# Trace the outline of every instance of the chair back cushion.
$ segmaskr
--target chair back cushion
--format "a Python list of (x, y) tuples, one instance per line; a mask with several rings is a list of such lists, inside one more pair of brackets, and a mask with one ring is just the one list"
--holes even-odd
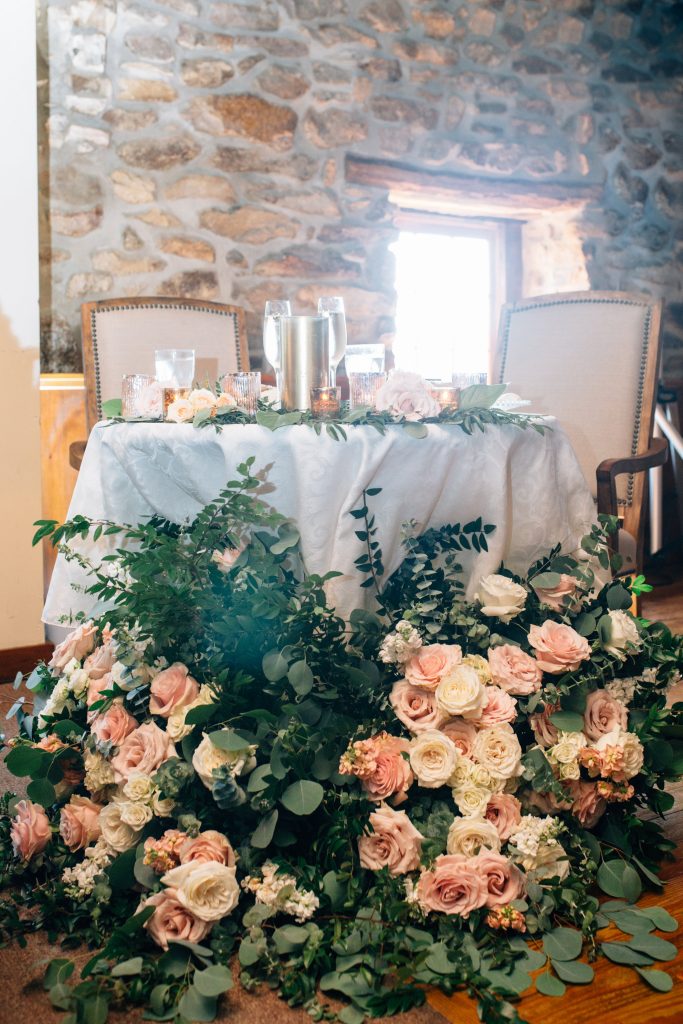
[[(494, 381), (508, 383), (510, 390), (531, 401), (530, 411), (555, 415), (569, 436), (589, 486), (596, 495), (596, 469), (603, 459), (628, 456), (647, 450), (651, 437), (659, 348), (659, 304), (649, 296), (623, 293), (602, 293), (589, 291), (531, 298), (503, 307), (494, 370)], [(621, 503), (629, 506), (633, 499), (633, 475), (619, 477), (618, 496)]]
[(89, 428), (102, 417), (102, 401), (120, 397), (122, 377), (126, 374), (141, 373), (155, 375), (154, 351), (158, 348), (194, 348), (196, 353), (196, 380), (200, 385), (213, 384), (224, 373), (249, 369), (243, 311), (239, 308), (215, 303), (157, 298), (110, 300), (85, 304), (82, 309), (84, 362), (88, 405)]

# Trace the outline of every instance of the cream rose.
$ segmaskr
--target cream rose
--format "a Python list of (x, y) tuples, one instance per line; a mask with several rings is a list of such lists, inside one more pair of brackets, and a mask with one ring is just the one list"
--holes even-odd
[(473, 757), (488, 770), (493, 778), (506, 780), (522, 774), (521, 760), (522, 752), (519, 742), (512, 728), (506, 724), (502, 724), (480, 730), (475, 741), (473, 749)]
[(587, 698), (584, 714), (584, 732), (589, 740), (596, 741), (601, 736), (615, 728), (626, 729), (628, 718), (627, 709), (622, 703), (611, 696), (604, 690), (597, 690), (590, 693)]
[(232, 752), (223, 750), (213, 743), (209, 735), (205, 734), (193, 755), (192, 762), (194, 768), (206, 788), (211, 789), (214, 783), (213, 773), (216, 768), (226, 765), (232, 768), (235, 775), (246, 774), (255, 768), (256, 760), (250, 752), (243, 750)]
[(181, 864), (193, 862), (206, 862), (213, 861), (234, 868), (236, 861), (235, 854), (230, 843), (222, 833), (214, 830), (206, 830), (194, 838), (187, 839), (178, 849)]
[(164, 950), (168, 950), (169, 944), (178, 940), (199, 943), (209, 934), (213, 926), (212, 922), (201, 920), (194, 916), (180, 900), (177, 891), (173, 888), (167, 888), (149, 897), (140, 904), (139, 911), (152, 905), (155, 909), (153, 915), (143, 924), (154, 941)]
[(516, 583), (508, 577), (498, 574), (490, 574), (480, 580), (474, 596), (481, 606), (481, 610), (484, 615), (497, 618), (504, 622), (508, 622), (523, 611), (527, 597), (527, 590), (522, 586)]
[(176, 751), (169, 737), (152, 721), (137, 728), (124, 739), (117, 753), (111, 761), (117, 783), (125, 782), (133, 773), (151, 774), (165, 761), (176, 756)]
[(166, 419), (172, 422), (181, 423), (189, 422), (194, 418), (195, 410), (191, 402), (185, 398), (178, 398), (169, 405), (166, 415)]
[(462, 661), (462, 649), (457, 645), (432, 644), (422, 647), (405, 665), (404, 670), (407, 681), (413, 686), (426, 688), (433, 691), (448, 672)]
[(148, 822), (152, 820), (153, 814), (152, 808), (147, 804), (137, 801), (121, 801), (119, 805), (121, 822), (129, 826), (138, 832), (142, 830)]
[(99, 821), (100, 811), (100, 806), (89, 799), (82, 796), (72, 796), (70, 802), (61, 809), (60, 826), (60, 835), (71, 852), (85, 848), (99, 838), (101, 829)]
[(507, 840), (521, 822), (521, 803), (514, 795), (505, 793), (493, 793), (490, 797), (483, 815), (496, 829), (501, 841)]
[(19, 801), (16, 806), (15, 813), (10, 832), (10, 836), (15, 856), (25, 861), (29, 861), (44, 849), (51, 838), (52, 834), (49, 820), (43, 808), (29, 800), (24, 799)]
[(155, 791), (155, 786), (150, 776), (148, 776), (140, 772), (135, 772), (129, 778), (122, 790), (124, 796), (129, 800), (147, 802), (151, 802), (153, 796)]
[(217, 921), (229, 914), (237, 905), (239, 898), (239, 888), (236, 878), (236, 869), (214, 861), (190, 861), (172, 869), (161, 877), (162, 884), (175, 888), (178, 901), (199, 920), (210, 922)]
[(187, 706), (197, 699), (199, 692), (199, 685), (193, 677), (189, 675), (188, 667), (180, 663), (175, 663), (154, 677), (150, 689), (150, 713), (156, 715), (167, 718), (177, 709)]
[(453, 787), (452, 792), (453, 798), (459, 811), (464, 817), (481, 816), (485, 809), (491, 796), (491, 790), (484, 786), (477, 785), (473, 780), (469, 779), (460, 785)]
[(237, 403), (234, 397), (224, 390), (220, 395), (217, 396), (215, 404), (217, 409), (234, 408), (236, 407)]
[(373, 831), (360, 837), (358, 841), (358, 847), (361, 867), (376, 871), (386, 867), (394, 877), (419, 868), (423, 836), (414, 826), (404, 811), (396, 811), (384, 805), (370, 815), (369, 822)]
[(493, 682), (510, 694), (519, 695), (528, 695), (540, 689), (542, 678), (542, 671), (536, 660), (524, 652), (517, 646), (510, 644), (504, 644), (497, 647), (490, 648), (488, 652), (488, 659)]
[(609, 611), (601, 621), (601, 626), (603, 630), (603, 647), (605, 651), (621, 660), (625, 660), (628, 654), (638, 651), (642, 646), (642, 639), (635, 620), (628, 612), (621, 610)]
[(487, 877), (473, 865), (473, 860), (462, 855), (447, 855), (437, 856), (432, 870), (423, 872), (418, 881), (416, 889), (417, 900), (425, 911), (434, 911), (451, 915), (456, 914), (466, 919), (471, 912), (485, 905), (488, 896)]
[(485, 686), (485, 695), (486, 701), (478, 723), (481, 726), (490, 726), (502, 723), (510, 723), (515, 720), (517, 713), (517, 701), (500, 687), (495, 685)]
[(377, 392), (375, 402), (377, 411), (388, 411), (396, 418), (414, 421), (438, 415), (441, 407), (428, 390), (426, 382), (419, 374), (393, 369), (387, 380)]
[(476, 728), (473, 723), (462, 718), (455, 718), (443, 724), (439, 729), (452, 740), (460, 754), (466, 757), (471, 754), (472, 747), (477, 734)]
[(194, 411), (197, 412), (204, 409), (213, 409), (216, 404), (216, 398), (211, 390), (204, 388), (199, 389), (193, 389), (190, 394), (188, 399)]
[(395, 682), (390, 695), (390, 703), (398, 719), (413, 733), (436, 729), (444, 722), (447, 716), (437, 704), (435, 694), (423, 687), (414, 687), (405, 678)]
[(52, 656), (48, 663), (48, 667), (60, 673), (72, 659), (80, 661), (93, 651), (97, 630), (92, 621), (87, 621), (68, 634), (66, 638), (56, 646)]
[(100, 742), (109, 742), (117, 746), (138, 727), (138, 722), (124, 707), (122, 703), (117, 700), (105, 711), (101, 713), (96, 712), (91, 727), (91, 731)]
[(458, 665), (446, 674), (436, 688), (435, 695), (437, 706), (443, 713), (445, 717), (459, 716), (469, 719), (479, 719), (486, 702), (486, 694), (477, 672), (472, 666)]
[(213, 703), (215, 699), (214, 693), (208, 685), (200, 685), (198, 696), (189, 704), (174, 709), (168, 717), (166, 724), (166, 732), (175, 744), (179, 742), (193, 731), (194, 726), (186, 723), (187, 712), (196, 707)]
[(136, 845), (140, 836), (140, 832), (124, 822), (122, 818), (123, 803), (119, 801), (114, 801), (100, 810), (99, 823), (102, 837), (115, 852), (122, 853)]
[(459, 755), (453, 742), (444, 734), (436, 730), (428, 730), (415, 737), (410, 744), (410, 765), (420, 785), (427, 788), (437, 788), (447, 783), (452, 776)]
[(487, 892), (486, 907), (493, 908), (507, 905), (521, 897), (525, 890), (526, 880), (519, 868), (498, 852), (490, 850), (481, 850), (472, 863), (476, 870), (480, 872), (485, 880)]
[(462, 854), (469, 857), (473, 856), (483, 847), (499, 852), (501, 844), (499, 835), (494, 825), (482, 817), (476, 816), (456, 818), (450, 826), (447, 838), (447, 854)]
[(535, 649), (537, 662), (542, 670), (552, 674), (560, 674), (576, 670), (582, 661), (590, 658), (591, 650), (587, 640), (570, 626), (547, 619), (542, 626), (534, 625), (530, 627), (528, 639), (531, 646)]
[(557, 585), (553, 587), (543, 587), (532, 584), (534, 590), (541, 603), (555, 612), (561, 612), (572, 606), (578, 587), (578, 581), (570, 575), (561, 572)]

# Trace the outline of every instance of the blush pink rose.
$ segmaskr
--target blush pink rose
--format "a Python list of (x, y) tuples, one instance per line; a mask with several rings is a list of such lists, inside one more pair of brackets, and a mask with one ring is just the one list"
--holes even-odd
[(525, 809), (538, 809), (543, 815), (554, 814), (560, 810), (569, 810), (571, 807), (571, 798), (559, 799), (552, 792), (542, 793), (532, 789), (524, 790), (522, 795)]
[(586, 782), (579, 780), (572, 780), (565, 784), (572, 801), (571, 811), (585, 828), (590, 829), (594, 828), (597, 823), (605, 812), (607, 805), (605, 800), (599, 793), (596, 783)]
[(165, 761), (176, 756), (176, 750), (168, 735), (152, 721), (137, 728), (124, 739), (111, 763), (117, 783), (126, 782), (134, 772), (150, 775)]
[(404, 669), (405, 677), (412, 686), (422, 687), (434, 691), (445, 674), (462, 661), (462, 648), (457, 645), (432, 644), (422, 647), (406, 664)]
[(90, 799), (80, 796), (72, 796), (71, 801), (61, 809), (60, 828), (60, 834), (66, 845), (73, 852), (86, 847), (97, 840), (101, 833), (99, 819), (100, 807)]
[(429, 729), (439, 728), (447, 716), (438, 708), (434, 693), (426, 688), (413, 686), (405, 679), (395, 682), (390, 695), (390, 702), (397, 717), (410, 731), (415, 733)]
[(536, 660), (514, 645), (510, 644), (505, 644), (490, 648), (488, 652), (488, 660), (493, 682), (510, 694), (523, 695), (528, 695), (540, 689), (542, 678), (542, 672)]
[(485, 905), (488, 898), (487, 878), (475, 864), (476, 858), (469, 858), (461, 854), (445, 854), (436, 858), (432, 870), (423, 872), (418, 881), (416, 890), (419, 903), (425, 910), (460, 916), (466, 918), (475, 910)]
[(517, 701), (498, 685), (490, 685), (485, 688), (486, 703), (478, 721), (479, 726), (486, 727), (504, 723), (510, 723), (515, 720), (517, 713)]
[(581, 662), (590, 658), (591, 650), (587, 640), (570, 626), (547, 619), (542, 626), (532, 625), (529, 632), (529, 644), (536, 650), (536, 659), (540, 668), (548, 673), (559, 674), (576, 670)]
[[(113, 683), (111, 673), (105, 673), (103, 676), (89, 680), (86, 698), (86, 705), (90, 708), (97, 702), (103, 699), (103, 693), (113, 689)], [(99, 710), (88, 712), (88, 722), (92, 721)]]
[(199, 696), (199, 685), (195, 679), (189, 675), (187, 667), (180, 663), (175, 663), (168, 668), (159, 673), (152, 681), (151, 685), (150, 710), (152, 714), (167, 718), (176, 710), (186, 706), (194, 701)]
[(570, 575), (562, 573), (560, 576), (560, 581), (558, 585), (553, 588), (532, 586), (541, 603), (556, 612), (562, 612), (570, 606), (576, 594), (578, 588), (578, 584), (576, 579)]
[(392, 876), (404, 874), (419, 867), (423, 836), (414, 826), (404, 811), (398, 811), (384, 805), (370, 815), (369, 822), (373, 830), (371, 834), (365, 834), (358, 839), (358, 847), (361, 866), (370, 870), (379, 870), (386, 867)]
[(525, 877), (518, 867), (501, 854), (487, 849), (481, 849), (477, 855), (470, 861), (475, 870), (479, 872), (484, 880), (487, 892), (486, 907), (494, 908), (506, 905), (521, 897), (525, 890)]
[(91, 725), (91, 731), (100, 742), (111, 742), (118, 747), (124, 739), (136, 729), (138, 725), (137, 721), (124, 707), (121, 703), (115, 702), (103, 713), (97, 713)]
[(98, 647), (88, 656), (83, 664), (83, 668), (87, 673), (90, 680), (97, 680), (106, 674), (110, 673), (116, 658), (115, 647), (111, 640), (106, 643)]
[(627, 729), (628, 713), (626, 707), (603, 690), (595, 690), (588, 695), (584, 715), (584, 732), (589, 740), (596, 741), (603, 735), (610, 732), (617, 727), (623, 730)]
[(467, 757), (471, 755), (474, 742), (477, 734), (477, 730), (474, 724), (461, 718), (456, 718), (446, 722), (440, 728), (441, 733), (442, 732), (453, 742), (460, 754)]
[(554, 745), (559, 740), (559, 734), (557, 728), (550, 720), (550, 716), (554, 713), (559, 710), (560, 705), (556, 704), (546, 703), (541, 712), (537, 712), (529, 716), (529, 723), (534, 733), (536, 741), (540, 747), (546, 748)]
[(169, 887), (149, 897), (140, 905), (139, 910), (149, 906), (155, 907), (155, 911), (144, 925), (152, 938), (162, 949), (167, 950), (170, 943), (179, 939), (195, 943), (200, 942), (210, 933), (213, 923), (197, 919), (180, 901), (176, 889)]
[(188, 839), (182, 843), (178, 851), (181, 865), (191, 861), (205, 862), (212, 861), (231, 867), (235, 865), (236, 859), (232, 846), (224, 835), (214, 830), (206, 830), (194, 838)]
[(50, 822), (43, 808), (29, 800), (22, 800), (17, 803), (10, 833), (14, 854), (22, 860), (28, 861), (45, 848), (51, 837)]
[(501, 841), (505, 841), (516, 829), (521, 820), (521, 803), (514, 795), (505, 793), (492, 793), (484, 812), (484, 817), (493, 824), (497, 831)]
[(91, 620), (82, 624), (70, 633), (61, 643), (56, 646), (51, 659), (47, 666), (60, 672), (73, 658), (80, 661), (94, 649), (97, 629)]

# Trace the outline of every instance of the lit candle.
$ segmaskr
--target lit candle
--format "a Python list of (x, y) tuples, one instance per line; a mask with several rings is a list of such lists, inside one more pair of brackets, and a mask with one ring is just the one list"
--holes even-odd
[(341, 390), (339, 386), (334, 387), (330, 386), (328, 387), (313, 387), (310, 394), (312, 415), (316, 419), (321, 419), (330, 418), (338, 415), (340, 410), (340, 396)]
[(166, 418), (170, 405), (177, 400), (183, 398), (187, 398), (191, 392), (191, 388), (187, 387), (163, 387), (163, 408), (164, 418)]
[(455, 411), (459, 408), (460, 392), (460, 388), (451, 385), (441, 384), (434, 384), (431, 390), (433, 397), (438, 401), (442, 409), (448, 411)]

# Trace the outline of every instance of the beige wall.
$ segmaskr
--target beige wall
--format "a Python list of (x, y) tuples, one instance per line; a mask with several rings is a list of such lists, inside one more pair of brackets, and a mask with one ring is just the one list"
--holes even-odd
[(36, 102), (35, 97), (35, 14), (31, 3), (14, 4), (11, 32), (0, 33), (0, 121), (0, 138), (13, 142), (3, 147), (0, 172), (0, 412), (0, 650), (42, 642), (44, 633), (40, 621), (42, 598), (42, 564), (40, 548), (31, 549), (32, 523), (41, 516), (39, 406), (39, 347)]

